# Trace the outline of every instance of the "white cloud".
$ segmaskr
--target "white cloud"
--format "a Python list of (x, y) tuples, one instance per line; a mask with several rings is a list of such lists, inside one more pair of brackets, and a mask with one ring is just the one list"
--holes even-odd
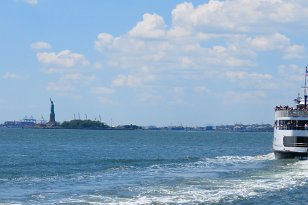
[(78, 81), (80, 80), (84, 77), (81, 73), (77, 72), (70, 72), (72, 73), (68, 73), (61, 76), (61, 80), (66, 81)]
[(307, 17), (308, 12), (306, 8), (302, 6), (304, 5), (308, 2), (304, 1), (285, 1), (275, 0), (277, 1), (273, 1), (272, 5), (277, 7), (276, 9), (272, 9), (272, 13), (269, 14), (270, 19), (277, 22), (290, 22), (305, 18), (306, 17)]
[(41, 50), (46, 49), (50, 49), (51, 47), (51, 45), (49, 43), (41, 41), (37, 41), (39, 42), (32, 43), (31, 46), (32, 49)]
[[(243, 0), (209, 0), (208, 2), (197, 6), (187, 2), (178, 4), (171, 14), (171, 24), (167, 26), (163, 17), (156, 14), (145, 13), (140, 21), (121, 35), (116, 36), (103, 32), (98, 35), (94, 43), (96, 48), (104, 57), (97, 62), (91, 65), (84, 55), (65, 50), (57, 53), (53, 52), (39, 52), (36, 59), (44, 65), (44, 71), (51, 73), (60, 73), (59, 83), (50, 85), (50, 90), (58, 90), (61, 86), (65, 88), (73, 87), (75, 82), (89, 82), (88, 88), (91, 93), (100, 96), (115, 93), (117, 88), (124, 87), (136, 88), (145, 90), (147, 86), (156, 83), (163, 83), (172, 87), (203, 93), (214, 93), (211, 83), (207, 83), (207, 87), (199, 86), (204, 79), (211, 81), (221, 77), (227, 79), (224, 83), (240, 85), (255, 84), (251, 89), (258, 96), (262, 97), (266, 96), (265, 91), (276, 88), (274, 72), (267, 72), (264, 68), (262, 56), (272, 53), (282, 60), (300, 59), (306, 56), (305, 46), (294, 44), (291, 34), (288, 30), (290, 26), (295, 26), (301, 23), (308, 15), (307, 9), (308, 3), (301, 1), (271, 0), (272, 1), (260, 0), (251, 1)], [(97, 72), (116, 68), (111, 75), (112, 82), (108, 85), (102, 85), (96, 82), (96, 86), (90, 85), (96, 78), (88, 71), (82, 71), (75, 67), (91, 66), (95, 68)], [(249, 98), (249, 93), (237, 94), (238, 99)], [(33, 46), (33, 48), (48, 48), (41, 45)], [(183, 85), (188, 82), (190, 89), (186, 89)], [(174, 95), (181, 92), (174, 90)], [(88, 75), (88, 80), (84, 77)]]
[[(111, 35), (107, 33), (100, 33), (97, 37), (97, 39), (99, 40), (95, 41), (95, 47), (99, 50), (104, 48), (105, 49), (112, 48), (114, 44), (114, 37)], [(103, 51), (102, 49), (101, 51)]]
[(193, 86), (193, 91), (197, 93), (211, 93), (211, 90), (206, 86), (195, 86), (194, 88)]
[[(184, 68), (204, 70), (210, 70), (214, 66), (224, 67), (223, 70), (227, 70), (230, 67), (247, 67), (256, 66), (255, 59), (260, 52), (273, 51), (282, 51), (286, 58), (290, 59), (299, 57), (299, 47), (295, 48), (288, 36), (279, 31), (275, 18), (271, 16), (274, 13), (279, 13), (278, 9), (284, 10), (289, 7), (301, 9), (296, 2), (292, 2), (293, 6), (284, 6), (289, 3), (282, 1), (274, 1), (270, 2), (262, 0), (252, 1), (237, 0), (231, 1), (216, 1), (212, 0), (207, 3), (200, 5), (195, 8), (192, 3), (187, 3), (179, 4), (172, 12), (172, 23), (168, 28), (165, 24), (164, 19), (156, 14), (145, 14), (142, 21), (137, 23), (134, 27), (125, 34), (115, 37), (106, 33), (99, 34), (95, 42), (95, 46), (105, 57), (108, 66), (120, 68), (128, 68), (137, 70), (145, 66), (155, 69), (155, 72), (167, 72), (171, 70)], [(261, 33), (258, 27), (251, 26), (266, 23), (273, 23), (274, 21), (277, 29), (274, 33), (271, 29)], [(294, 21), (300, 17), (291, 18), (287, 21)], [(238, 31), (243, 29), (246, 31), (239, 35)], [(228, 29), (221, 33), (221, 28)], [(268, 25), (271, 28), (275, 28), (275, 26)], [(286, 53), (285, 50), (291, 50)], [(257, 36), (254, 32), (258, 32)], [(291, 12), (296, 12), (291, 9)]]
[(275, 34), (264, 36), (260, 36), (253, 39), (249, 40), (249, 43), (255, 48), (261, 51), (276, 50), (280, 50), (286, 48), (289, 44), (290, 46), (290, 39), (285, 36), (284, 35), (279, 33), (275, 33)]
[[(90, 64), (88, 60), (86, 59), (84, 55), (76, 53), (73, 53), (69, 50), (64, 50), (58, 53), (50, 52), (41, 52), (37, 53), (37, 58), (39, 62), (45, 65), (50, 66), (58, 66), (62, 68), (70, 68), (76, 66), (87, 66)], [(64, 69), (59, 69), (62, 70)]]
[(49, 91), (53, 91), (61, 94), (65, 93), (70, 92), (75, 89), (71, 86), (71, 85), (64, 82), (58, 81), (60, 82), (50, 82), (48, 85), (47, 90)]
[(238, 46), (234, 45), (229, 45), (228, 47), (220, 46), (212, 46), (214, 47), (208, 49), (209, 52), (204, 52), (205, 59), (206, 58), (208, 58), (206, 63), (210, 63), (216, 65), (220, 65), (234, 67), (248, 66), (252, 66), (253, 64), (251, 59), (250, 59), (253, 55), (250, 51), (246, 52), (246, 50), (244, 47), (243, 50)]
[(96, 76), (90, 72), (98, 71), (97, 70), (98, 65), (93, 65), (94, 69), (91, 69), (91, 64), (84, 55), (79, 53), (75, 53), (69, 50), (64, 50), (57, 53), (55, 52), (37, 52), (37, 60), (42, 64), (43, 68), (40, 69), (45, 73), (56, 76), (57, 80), (49, 83), (46, 90), (54, 92), (58, 94), (69, 96), (73, 98), (81, 98), (83, 97), (80, 92), (82, 90), (90, 90), (94, 81), (96, 80)]
[(263, 91), (252, 91), (246, 92), (248, 91), (242, 92), (228, 91), (224, 93), (223, 93), (217, 96), (226, 104), (236, 104), (255, 103), (259, 103), (264, 102), (264, 99), (267, 95), (267, 93)]
[(162, 101), (162, 96), (158, 95), (160, 94), (154, 94), (149, 92), (146, 92), (142, 93), (142, 94), (138, 96), (138, 101), (143, 102), (141, 103), (152, 104), (157, 104), (157, 103)]
[[(134, 27), (122, 35), (116, 36), (106, 33), (100, 33), (95, 42), (95, 48), (102, 53), (104, 61), (102, 67), (107, 68), (117, 68), (117, 74), (110, 86), (115, 89), (124, 86), (135, 88), (156, 81), (167, 81), (171, 84), (183, 80), (197, 80), (191, 84), (199, 84), (202, 79), (212, 80), (222, 76), (228, 79), (234, 84), (241, 86), (254, 83), (252, 89), (256, 92), (264, 92), (277, 88), (276, 79), (271, 74), (267, 74), (260, 62), (262, 62), (262, 55), (272, 53), (279, 56), (281, 60), (297, 59), (305, 56), (305, 46), (292, 44), (292, 36), (288, 36), (283, 28), (287, 25), (293, 26), (308, 15), (307, 10), (308, 3), (294, 1), (276, 0), (269, 1), (263, 0), (250, 1), (244, 0), (227, 0), (223, 1), (212, 0), (208, 2), (195, 7), (192, 3), (179, 3), (172, 12), (172, 25), (167, 25), (162, 17), (156, 14), (144, 14), (142, 21), (136, 23)], [(278, 21), (283, 12), (289, 12), (286, 19)], [(212, 90), (211, 85), (203, 89), (203, 93)], [(142, 73), (145, 66), (148, 70), (146, 74)], [(299, 16), (298, 12), (303, 12)], [(197, 92), (197, 88), (193, 91)]]
[(129, 35), (133, 37), (150, 38), (157, 38), (164, 37), (166, 32), (165, 29), (166, 26), (163, 18), (160, 16), (156, 14), (149, 14), (147, 13), (143, 15), (143, 21), (137, 23), (137, 24), (132, 30), (128, 32)]
[(113, 105), (114, 103), (110, 98), (103, 96), (105, 97), (100, 97), (99, 100), (102, 105)]
[(177, 5), (175, 9), (172, 12), (172, 19), (174, 27), (179, 27), (190, 28), (190, 29), (203, 26), (223, 28), (237, 28), (236, 22), (238, 22), (238, 17), (236, 16), (241, 14), (239, 8), (236, 12), (237, 14), (235, 15), (231, 13), (233, 9), (228, 6), (228, 1), (225, 2), (221, 1), (211, 1), (211, 0), (207, 3), (199, 6), (195, 8), (192, 3), (187, 3), (187, 2)]
[(102, 68), (102, 64), (98, 62), (95, 62), (93, 65), (94, 68), (97, 69), (101, 69)]
[(76, 96), (83, 97), (78, 93), (80, 89), (87, 88), (91, 86), (92, 86), (92, 82), (96, 80), (95, 76), (75, 71), (76, 72), (63, 73), (59, 76), (57, 81), (53, 82), (50, 82), (47, 87), (47, 90), (50, 91), (63, 95), (64, 94), (75, 98)]
[(307, 57), (306, 50), (304, 46), (298, 45), (292, 45), (286, 48), (284, 58), (289, 59), (301, 59)]
[[(186, 2), (178, 5), (172, 12), (173, 25), (175, 26), (193, 28), (198, 28), (202, 27), (208, 30), (219, 29), (239, 31), (248, 31), (262, 25), (263, 29), (268, 25), (273, 23), (280, 24), (303, 20), (307, 17), (308, 13), (303, 5), (307, 6), (307, 2), (301, 1), (271, 0), (272, 1), (262, 0), (256, 0), (252, 1), (242, 0), (227, 0), (223, 1), (213, 0), (209, 0), (209, 3), (202, 4), (195, 8), (192, 3), (188, 3)], [(265, 29), (272, 29), (271, 26)]]
[(297, 65), (291, 64), (289, 65), (280, 65), (279, 68), (279, 74), (283, 79), (286, 82), (303, 82), (305, 72), (304, 68), (301, 67)]
[(135, 75), (137, 76), (131, 75), (119, 75), (117, 78), (112, 81), (112, 86), (117, 87), (127, 86), (130, 87), (138, 87), (144, 84), (145, 83), (149, 82), (154, 80), (156, 78), (152, 75)]
[(112, 94), (114, 91), (112, 88), (100, 86), (98, 87), (93, 87), (91, 90), (92, 93), (100, 95), (108, 94)]
[[(275, 26), (279, 29), (277, 18), (283, 11), (290, 12), (289, 16), (294, 16), (289, 18), (286, 22), (295, 21), (302, 18), (302, 15), (296, 15), (300, 11), (307, 13), (298, 2), (292, 1), (291, 3), (283, 0), (267, 1), (262, 0), (250, 1), (243, 0), (223, 1), (211, 0), (207, 3), (195, 7), (190, 3), (183, 3), (176, 6), (172, 13), (172, 25), (166, 26), (163, 18), (156, 14), (144, 14), (142, 21), (137, 23), (127, 34), (116, 37), (106, 33), (99, 34), (95, 44), (96, 48), (104, 54), (107, 58), (109, 65), (122, 68), (133, 67), (137, 68), (142, 66), (171, 68), (182, 67), (202, 67), (206, 64), (237, 67), (242, 66), (254, 66), (253, 59), (256, 55), (255, 50), (259, 52), (280, 50), (292, 48), (291, 39), (282, 33), (274, 31)], [(254, 31), (260, 33), (258, 24), (269, 24), (268, 27), (274, 29), (265, 31), (263, 35), (255, 36)], [(237, 34), (238, 30), (245, 30), (241, 36)], [(227, 29), (226, 33), (221, 32), (221, 28)], [(211, 41), (220, 43), (212, 45)], [(291, 57), (287, 54), (286, 58)], [(155, 40), (149, 40), (155, 37)]]
[(272, 75), (268, 74), (261, 74), (254, 72), (248, 73), (250, 72), (242, 71), (233, 71), (229, 72), (226, 72), (224, 75), (225, 77), (233, 80), (250, 79), (272, 79)]
[(3, 76), (4, 79), (10, 79), (19, 80), (24, 78), (24, 77), (18, 74), (10, 72), (6, 72)]
[(38, 4), (38, 0), (24, 0), (25, 2), (29, 4), (34, 5)]

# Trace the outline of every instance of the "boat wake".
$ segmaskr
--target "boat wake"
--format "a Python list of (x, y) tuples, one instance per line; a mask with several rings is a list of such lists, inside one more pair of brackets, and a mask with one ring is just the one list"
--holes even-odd
[[(231, 203), (240, 200), (248, 199), (252, 197), (261, 197), (269, 192), (279, 192), (285, 189), (290, 189), (302, 186), (307, 186), (308, 182), (308, 161), (281, 161), (273, 160), (275, 156), (271, 153), (266, 155), (250, 156), (225, 156), (213, 158), (205, 158), (200, 161), (181, 165), (177, 167), (173, 167), (170, 165), (159, 165), (150, 167), (143, 171), (139, 171), (136, 173), (130, 173), (140, 176), (139, 180), (144, 181), (138, 186), (135, 184), (125, 188), (133, 195), (128, 197), (111, 196), (107, 196), (101, 193), (83, 195), (76, 198), (72, 197), (68, 199), (61, 200), (61, 203), (70, 203), (75, 202), (97, 204), (182, 204), (217, 203)], [(226, 166), (242, 164), (250, 165), (257, 162), (264, 163), (269, 163), (267, 169), (257, 169), (244, 174), (244, 176), (239, 176), (237, 171), (233, 172), (229, 175), (222, 177), (208, 177), (207, 173), (202, 173), (202, 168), (207, 172), (208, 166), (213, 167)], [(160, 178), (167, 182), (151, 183), (150, 177)]]

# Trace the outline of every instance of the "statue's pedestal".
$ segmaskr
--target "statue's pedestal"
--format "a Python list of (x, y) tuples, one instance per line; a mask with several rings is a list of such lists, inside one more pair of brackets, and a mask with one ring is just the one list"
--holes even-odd
[(54, 123), (55, 124), (56, 123), (55, 119), (55, 115), (56, 114), (52, 113), (51, 112), (50, 117), (49, 123)]

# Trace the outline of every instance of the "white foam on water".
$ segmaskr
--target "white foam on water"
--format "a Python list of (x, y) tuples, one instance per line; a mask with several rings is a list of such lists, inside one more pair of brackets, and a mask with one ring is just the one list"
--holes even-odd
[[(101, 204), (119, 204), (123, 205), (130, 204), (134, 205), (145, 204), (188, 204), (205, 203), (207, 204), (233, 202), (240, 199), (264, 195), (270, 192), (275, 192), (290, 188), (290, 189), (308, 185), (308, 160), (297, 161), (293, 161), (282, 163), (275, 163), (270, 170), (258, 169), (252, 172), (248, 171), (243, 177), (237, 178), (230, 176), (223, 178), (216, 177), (212, 178), (202, 174), (208, 167), (231, 166), (243, 165), (249, 167), (251, 164), (267, 162), (274, 160), (274, 156), (271, 152), (270, 154), (254, 156), (224, 156), (212, 158), (203, 158), (196, 162), (182, 163), (160, 164), (138, 170), (136, 168), (126, 171), (145, 176), (150, 175), (153, 177), (159, 177), (161, 173), (171, 178), (176, 177), (180, 174), (184, 181), (179, 181), (172, 185), (168, 185), (168, 183), (153, 184), (134, 186), (126, 187), (131, 197), (121, 197), (114, 193), (114, 195), (104, 195), (103, 192), (95, 194), (70, 195), (61, 199), (55, 199), (56, 196), (50, 197), (42, 195), (37, 196), (36, 200), (47, 202), (52, 199), (52, 203), (69, 204), (80, 203), (100, 205)], [(70, 176), (69, 180), (96, 181), (98, 185), (106, 180), (106, 172), (92, 174), (82, 177), (79, 175)], [(65, 180), (56, 176), (52, 177), (43, 178), (43, 182), (46, 181), (56, 182)], [(39, 178), (29, 178), (18, 179), (17, 181), (41, 182)], [(113, 176), (116, 177), (124, 170), (112, 170), (116, 172)], [(194, 175), (191, 178), (190, 174)], [(201, 172), (200, 176), (197, 175)]]
[[(162, 164), (153, 165), (149, 167), (146, 171), (148, 173), (169, 172), (176, 171), (183, 172), (183, 170), (205, 170), (214, 171), (218, 172), (218, 170), (228, 172), (229, 170), (224, 168), (228, 168), (232, 167), (235, 169), (242, 169), (244, 165), (248, 168), (252, 166), (251, 165), (260, 163), (262, 161), (274, 160), (275, 158), (273, 153), (269, 153), (269, 154), (253, 156), (223, 156), (212, 158), (202, 158), (199, 160), (195, 162), (190, 162)], [(239, 165), (243, 165), (242, 167), (238, 166)]]
[(214, 158), (214, 159), (219, 160), (225, 161), (240, 162), (254, 161), (267, 160), (274, 160), (275, 158), (273, 153), (269, 153), (269, 154), (253, 156), (223, 156)]
[(144, 193), (152, 202), (163, 203), (167, 200), (168, 202), (187, 203), (198, 203), (202, 202), (207, 203), (231, 202), (235, 200), (265, 194), (269, 192), (277, 191), (288, 188), (294, 188), (300, 186), (304, 186), (308, 184), (307, 177), (308, 179), (308, 161), (301, 161), (289, 164), (280, 172), (259, 173), (259, 174), (250, 176), (243, 179), (205, 180), (198, 185), (190, 186), (182, 186), (171, 189), (165, 188), (158, 191), (162, 194), (159, 198), (152, 195), (150, 190)]
[(11, 202), (8, 202), (4, 203), (0, 203), (0, 205), (22, 205), (22, 203)]
[[(192, 184), (180, 183), (173, 185), (155, 185), (139, 187), (131, 187), (132, 191), (138, 193), (134, 197), (128, 198), (115, 197), (100, 195), (83, 196), (77, 199), (70, 198), (69, 199), (61, 201), (66, 203), (75, 202), (79, 202), (91, 204), (119, 204), (123, 205), (130, 204), (134, 205), (145, 204), (170, 204), (174, 203), (178, 204), (215, 203), (221, 203), (234, 202), (241, 199), (265, 195), (271, 192), (277, 192), (286, 189), (291, 189), (303, 186), (307, 186), (308, 182), (308, 160), (306, 161), (291, 161), (286, 164), (279, 164), (271, 170), (260, 170), (242, 178), (229, 178), (221, 179), (217, 178), (211, 179), (206, 178)], [(272, 154), (252, 157), (248, 156), (241, 157), (231, 156), (219, 157), (217, 161), (222, 160), (226, 162), (239, 163), (245, 162), (246, 163), (253, 162), (256, 160), (272, 160), (274, 159)]]

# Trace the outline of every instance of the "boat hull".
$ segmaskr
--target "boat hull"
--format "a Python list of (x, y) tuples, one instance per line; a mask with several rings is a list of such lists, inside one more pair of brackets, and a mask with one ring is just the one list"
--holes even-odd
[(274, 151), (275, 158), (278, 159), (291, 159), (295, 158), (304, 159), (308, 159), (308, 152), (299, 152), (283, 151)]

